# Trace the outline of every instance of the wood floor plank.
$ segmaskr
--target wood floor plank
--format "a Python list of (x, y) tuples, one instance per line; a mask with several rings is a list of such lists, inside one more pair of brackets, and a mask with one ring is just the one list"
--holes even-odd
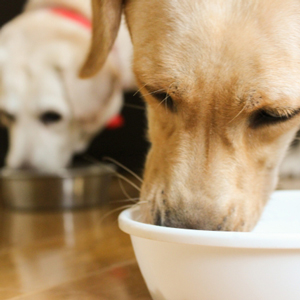
[(19, 289), (21, 293), (30, 293), (35, 289), (44, 289), (77, 278), (113, 264), (134, 258), (134, 256), (129, 237), (120, 231), (116, 225), (100, 228), (91, 232), (90, 230), (82, 231), (78, 234), (68, 237), (67, 239), (59, 237), (42, 243), (35, 243), (19, 248), (14, 248), (10, 251), (0, 254), (0, 299), (6, 299), (8, 289), (11, 297), (13, 289)]
[[(0, 210), (0, 300), (9, 299), (34, 294), (40, 291), (48, 290), (73, 281), (107, 269), (115, 265), (134, 260), (134, 255), (129, 236), (124, 233), (118, 228), (117, 217), (120, 212), (115, 209), (120, 207), (123, 203), (113, 203), (124, 198), (120, 189), (115, 183), (111, 204), (95, 208), (70, 211), (46, 212), (24, 212), (4, 210)], [(128, 190), (132, 195), (137, 192)]]
[(111, 267), (106, 270), (96, 273), (76, 281), (70, 282), (57, 286), (54, 288), (22, 297), (16, 298), (19, 300), (51, 300), (55, 299), (60, 300), (151, 300), (151, 298), (136, 263), (132, 261), (130, 261), (119, 265)]

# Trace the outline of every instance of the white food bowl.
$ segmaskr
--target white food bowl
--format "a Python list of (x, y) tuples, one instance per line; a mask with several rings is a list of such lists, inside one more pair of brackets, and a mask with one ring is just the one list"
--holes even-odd
[(122, 230), (131, 235), (132, 242), (140, 268), (153, 300), (300, 300), (300, 191), (277, 191), (272, 196), (258, 224), (253, 232), (223, 232), (169, 228), (146, 224), (139, 222), (139, 211), (138, 207), (123, 211), (119, 217), (119, 225)]

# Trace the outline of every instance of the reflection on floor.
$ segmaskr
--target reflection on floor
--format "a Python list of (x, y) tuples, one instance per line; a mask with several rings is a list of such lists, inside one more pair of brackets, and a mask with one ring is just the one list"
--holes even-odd
[[(117, 218), (119, 207), (131, 203), (119, 201), (127, 198), (123, 194), (118, 181), (114, 181), (110, 193), (112, 202), (107, 206), (89, 209), (59, 212), (22, 212), (0, 209), (0, 299), (39, 300), (66, 300), (150, 300), (150, 297), (135, 260), (129, 237), (118, 229)], [(279, 188), (283, 189), (300, 188), (300, 180), (292, 179), (280, 180)], [(126, 185), (127, 190), (131, 197), (138, 197), (138, 192)]]
[[(0, 299), (45, 300), (76, 299), (85, 300), (147, 300), (151, 299), (136, 263), (129, 236), (118, 229), (117, 218), (121, 206), (131, 204), (130, 202), (118, 202), (127, 198), (123, 193), (117, 180), (112, 185), (110, 192), (111, 203), (105, 206), (91, 209), (59, 212), (24, 212), (1, 209), (0, 214)], [(138, 192), (129, 186), (125, 186), (128, 193), (133, 198), (138, 196)]]

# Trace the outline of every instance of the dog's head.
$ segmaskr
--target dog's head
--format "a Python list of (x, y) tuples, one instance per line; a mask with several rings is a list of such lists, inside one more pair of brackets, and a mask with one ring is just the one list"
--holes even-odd
[[(299, 126), (300, 118), (300, 16), (300, 1), (260, 0), (251, 1), (233, 0), (189, 0), (185, 1), (159, 0), (143, 1), (129, 0), (124, 3), (126, 17), (134, 48), (134, 70), (148, 107), (149, 139), (152, 145), (147, 159), (141, 196), (141, 200), (148, 202), (143, 208), (149, 221), (159, 225), (214, 230), (251, 230), (256, 223), (267, 200), (276, 183), (279, 165), (290, 142)], [(94, 42), (90, 55), (82, 72), (86, 75), (91, 74), (102, 65), (115, 37), (120, 15), (122, 1), (94, 1)]]
[(84, 80), (78, 78), (78, 72), (88, 48), (91, 35), (89, 30), (53, 14), (46, 10), (25, 13), (4, 27), (0, 34), (0, 98), (1, 120), (9, 129), (10, 144), (7, 159), (7, 166), (13, 168), (33, 168), (51, 171), (68, 165), (74, 153), (83, 151), (97, 132), (105, 126), (107, 122), (119, 112), (122, 101), (122, 90), (116, 61), (111, 55), (99, 73), (94, 79)]

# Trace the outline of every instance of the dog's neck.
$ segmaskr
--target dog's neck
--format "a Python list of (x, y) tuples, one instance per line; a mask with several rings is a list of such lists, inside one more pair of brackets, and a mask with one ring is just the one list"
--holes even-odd
[(41, 8), (50, 7), (61, 7), (77, 12), (90, 19), (91, 17), (91, 6), (90, 1), (82, 0), (29, 0), (25, 6), (25, 10), (33, 10)]

